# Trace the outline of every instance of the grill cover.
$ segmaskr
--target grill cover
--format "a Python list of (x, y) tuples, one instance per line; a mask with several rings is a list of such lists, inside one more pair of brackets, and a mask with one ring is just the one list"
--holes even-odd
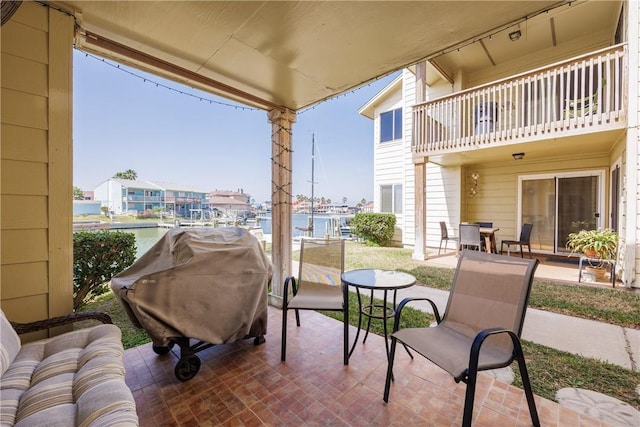
[(226, 227), (222, 228), (177, 228), (170, 231), (126, 270), (112, 278), (111, 289), (120, 301), (133, 324), (146, 330), (156, 346), (169, 346), (174, 337), (188, 337), (214, 344), (221, 344), (266, 334), (267, 316), (267, 289), (272, 276), (272, 264), (256, 237), (243, 228)]

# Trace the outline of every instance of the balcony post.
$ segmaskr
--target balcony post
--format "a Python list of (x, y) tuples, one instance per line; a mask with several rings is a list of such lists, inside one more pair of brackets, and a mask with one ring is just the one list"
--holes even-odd
[(415, 239), (415, 244), (412, 258), (418, 260), (423, 260), (427, 259), (425, 248), (426, 248), (426, 169), (427, 157), (414, 157), (415, 189)]
[[(414, 156), (414, 169), (415, 189), (414, 224), (415, 222), (414, 235), (415, 243), (412, 258), (418, 260), (426, 260), (426, 255), (425, 251), (426, 245), (426, 167), (427, 157)], [(416, 103), (419, 104), (425, 101), (426, 93), (426, 62), (421, 62), (416, 65), (415, 85), (416, 83)], [(415, 146), (416, 141), (414, 140), (411, 145)], [(413, 138), (417, 137), (414, 132)]]

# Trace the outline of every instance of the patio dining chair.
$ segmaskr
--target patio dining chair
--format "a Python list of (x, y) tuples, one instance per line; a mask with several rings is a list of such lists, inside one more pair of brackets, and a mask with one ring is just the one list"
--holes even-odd
[(458, 245), (459, 237), (455, 236), (449, 235), (447, 227), (445, 222), (441, 221), (440, 223), (441, 237), (438, 254), (439, 256), (442, 248), (442, 243), (445, 242), (445, 251), (447, 250), (448, 242), (448, 241), (452, 241)]
[(296, 326), (301, 327), (299, 310), (315, 310), (342, 311), (344, 318), (344, 340), (343, 347), (344, 365), (348, 365), (348, 307), (347, 286), (342, 284), (341, 275), (344, 271), (344, 262), (345, 242), (341, 239), (324, 240), (308, 239), (302, 239), (300, 249), (299, 272), (297, 277), (290, 276), (285, 279), (283, 291), (281, 361), (286, 361), (287, 315), (289, 310), (295, 310)]
[(480, 231), (480, 226), (477, 224), (460, 224), (459, 229), (460, 235), (459, 242), (461, 249), (474, 249), (480, 251), (485, 247), (485, 241), (482, 237)]
[(493, 222), (475, 222), (475, 224), (479, 225), (480, 228), (493, 228)]
[(505, 252), (504, 251), (504, 245), (507, 244), (507, 254), (509, 255), (510, 246), (515, 245), (519, 246), (520, 250), (521, 258), (523, 258), (523, 246), (528, 246), (529, 258), (532, 258), (530, 241), (533, 224), (526, 223), (528, 224), (523, 224), (521, 231), (520, 236), (518, 240), (503, 240), (501, 243), (501, 253)]
[[(409, 347), (452, 375), (455, 381), (467, 383), (462, 425), (471, 426), (474, 399), (478, 372), (505, 367), (517, 360), (532, 421), (535, 426), (540, 425), (520, 340), (527, 305), (534, 274), (538, 264), (538, 259), (527, 260), (466, 250), (459, 257), (445, 312), (442, 319), (434, 302), (427, 298), (406, 298), (401, 301), (396, 312), (383, 399), (388, 403), (396, 349), (398, 342)], [(403, 309), (409, 302), (424, 299), (432, 306), (437, 323), (435, 327), (408, 328), (399, 329)]]

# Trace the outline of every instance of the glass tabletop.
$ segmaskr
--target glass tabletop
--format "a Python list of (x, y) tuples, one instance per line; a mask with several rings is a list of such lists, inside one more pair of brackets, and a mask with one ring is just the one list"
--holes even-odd
[(407, 273), (390, 270), (370, 269), (359, 269), (344, 272), (341, 276), (342, 280), (349, 285), (361, 288), (376, 289), (400, 289), (409, 287), (415, 284), (416, 278), (412, 275)]

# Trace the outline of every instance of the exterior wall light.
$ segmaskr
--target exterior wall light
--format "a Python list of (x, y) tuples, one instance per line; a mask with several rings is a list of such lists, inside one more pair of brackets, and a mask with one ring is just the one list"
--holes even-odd
[(525, 154), (524, 152), (520, 152), (518, 153), (513, 153), (512, 155), (515, 161), (516, 160), (522, 160), (524, 158)]

